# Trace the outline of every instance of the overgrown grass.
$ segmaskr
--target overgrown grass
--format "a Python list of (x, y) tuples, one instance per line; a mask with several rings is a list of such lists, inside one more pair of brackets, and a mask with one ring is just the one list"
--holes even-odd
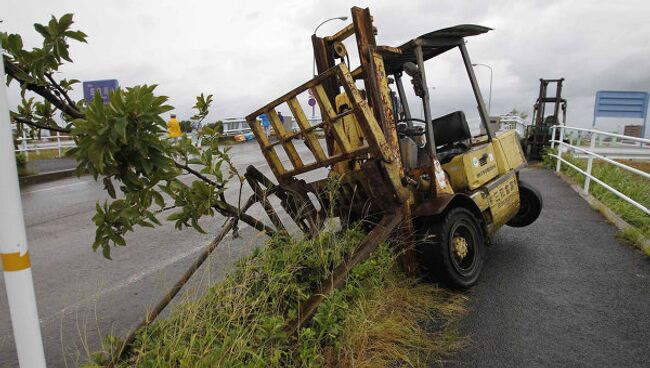
[[(29, 160), (40, 160), (55, 159), (59, 158), (59, 154), (58, 149), (43, 149), (36, 151), (29, 151)], [(62, 148), (61, 157), (65, 157), (65, 154), (68, 148)]]
[[(234, 271), (199, 299), (182, 304), (166, 319), (158, 321), (139, 332), (133, 347), (133, 353), (116, 366), (161, 367), (375, 367), (401, 366), (424, 367), (441, 361), (463, 344), (451, 321), (462, 315), (464, 298), (446, 293), (429, 284), (421, 284), (405, 277), (396, 265), (395, 256), (384, 244), (366, 261), (353, 269), (344, 287), (334, 292), (323, 302), (309, 325), (301, 329), (296, 336), (289, 336), (285, 330), (286, 323), (295, 318), (302, 303), (317, 290), (319, 284), (357, 246), (364, 234), (354, 228), (338, 236), (327, 232), (310, 241), (297, 241), (287, 237), (277, 236), (269, 241), (266, 246), (239, 261)], [(109, 339), (110, 351), (120, 346), (117, 341)], [(107, 357), (105, 353), (95, 356), (98, 363)]]
[[(592, 175), (613, 187), (622, 193), (646, 207), (650, 207), (650, 181), (611, 164), (594, 160), (592, 168)], [(596, 198), (636, 229), (637, 233), (650, 240), (650, 216), (631, 205), (592, 180), (590, 184), (590, 194)], [(562, 171), (580, 186), (584, 185), (584, 176), (566, 165), (562, 165)], [(567, 153), (563, 153), (562, 157), (581, 169), (586, 170), (587, 162), (583, 159), (578, 159)], [(556, 159), (547, 155), (543, 160), (547, 167), (555, 169)], [(634, 231), (630, 230), (630, 234), (622, 236), (629, 240), (639, 238), (631, 235)], [(634, 243), (639, 245), (638, 240)]]

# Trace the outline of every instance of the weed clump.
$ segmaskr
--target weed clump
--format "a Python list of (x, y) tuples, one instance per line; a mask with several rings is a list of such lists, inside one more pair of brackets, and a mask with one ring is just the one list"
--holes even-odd
[[(339, 234), (325, 232), (312, 240), (302, 241), (286, 236), (276, 236), (268, 241), (267, 245), (239, 261), (234, 271), (199, 299), (182, 304), (166, 319), (157, 321), (140, 331), (129, 356), (117, 363), (117, 367), (292, 367), (405, 366), (426, 366), (441, 359), (462, 344), (450, 320), (462, 314), (464, 297), (447, 295), (432, 285), (421, 284), (405, 276), (396, 266), (395, 255), (386, 245), (381, 245), (369, 259), (353, 268), (344, 286), (328, 296), (320, 306), (310, 323), (291, 337), (285, 330), (287, 323), (296, 317), (301, 306), (309, 296), (317, 292), (322, 280), (331, 275), (333, 269), (352, 253), (364, 235), (356, 227)], [(441, 328), (431, 332), (427, 326), (442, 314), (445, 320)]]

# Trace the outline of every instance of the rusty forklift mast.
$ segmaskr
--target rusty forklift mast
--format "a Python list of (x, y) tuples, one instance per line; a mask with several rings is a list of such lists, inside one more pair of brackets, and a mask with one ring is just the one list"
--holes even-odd
[[(532, 125), (528, 126), (526, 130), (524, 145), (527, 159), (537, 161), (543, 159), (544, 149), (550, 146), (551, 132), (551, 127), (560, 124), (560, 111), (562, 115), (561, 125), (566, 125), (566, 113), (567, 103), (566, 99), (562, 98), (562, 90), (564, 78), (558, 79), (540, 79), (540, 86), (539, 95), (534, 105), (533, 112)], [(556, 89), (554, 96), (548, 96), (549, 84), (555, 84)], [(552, 114), (546, 115), (546, 104), (552, 104)]]

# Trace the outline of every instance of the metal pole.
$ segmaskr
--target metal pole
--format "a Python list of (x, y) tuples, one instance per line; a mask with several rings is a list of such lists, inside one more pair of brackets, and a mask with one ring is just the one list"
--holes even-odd
[[(589, 188), (591, 177), (593, 160), (593, 156), (592, 155), (588, 155), (587, 171), (586, 171), (588, 175), (585, 176), (585, 178), (584, 189), (585, 193), (589, 193)], [(590, 144), (590, 151), (592, 152), (595, 147), (596, 137), (596, 133), (592, 132)]]
[[(31, 367), (46, 367), (45, 359), (34, 291), (20, 195), (16, 164), (14, 156), (6, 87), (5, 83), (0, 83), (0, 173), (0, 204), (0, 253), (9, 308), (19, 364), (22, 368)], [(5, 76), (4, 64), (0, 64), (0, 75)]]
[(555, 146), (556, 127), (557, 126), (553, 126), (552, 129), (552, 135), (551, 144), (551, 148), (552, 150)]
[(557, 153), (558, 158), (556, 166), (556, 172), (559, 172), (561, 168), (561, 164), (562, 146), (564, 138), (564, 126), (560, 126), (560, 135), (558, 145), (558, 155)]
[(58, 158), (61, 158), (62, 154), (62, 150), (60, 138), (60, 133), (61, 132), (57, 131), (57, 142), (58, 154)]
[(424, 119), (426, 121), (425, 130), (427, 141), (426, 143), (427, 151), (431, 157), (434, 157), (436, 153), (435, 139), (431, 123), (432, 118), (430, 105), (429, 92), (426, 81), (426, 75), (422, 47), (418, 45), (414, 50), (419, 71), (420, 71), (420, 77), (422, 81), (422, 86), (425, 93), (422, 99), (422, 103)]
[[(29, 153), (27, 149), (27, 142), (26, 129), (25, 125), (23, 125), (22, 130), (22, 143), (23, 151), (25, 155), (26, 160), (29, 160)], [(3, 114), (5, 113), (3, 112), (2, 112)]]

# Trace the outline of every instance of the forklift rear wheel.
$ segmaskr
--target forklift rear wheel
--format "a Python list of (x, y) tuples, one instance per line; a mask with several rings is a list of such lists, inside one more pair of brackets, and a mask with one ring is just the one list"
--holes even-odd
[(513, 227), (524, 227), (533, 223), (540, 215), (543, 205), (542, 196), (538, 190), (525, 182), (519, 180), (520, 207), (517, 214), (507, 222), (507, 225)]
[(434, 236), (430, 241), (424, 241), (424, 266), (445, 282), (448, 286), (458, 289), (465, 289), (471, 287), (477, 281), (483, 265), (484, 245), (485, 240), (479, 223), (474, 214), (466, 208), (456, 207), (447, 212), (441, 220), (431, 224), (428, 233)]

